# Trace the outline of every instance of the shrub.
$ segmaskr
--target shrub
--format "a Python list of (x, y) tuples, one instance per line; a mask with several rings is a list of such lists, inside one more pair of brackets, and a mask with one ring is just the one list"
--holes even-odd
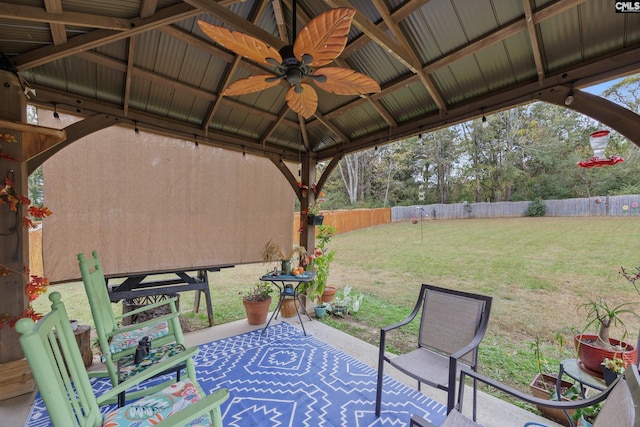
[(544, 202), (540, 199), (535, 199), (537, 200), (532, 201), (529, 206), (527, 210), (527, 216), (538, 217), (544, 216), (546, 211), (546, 206)]

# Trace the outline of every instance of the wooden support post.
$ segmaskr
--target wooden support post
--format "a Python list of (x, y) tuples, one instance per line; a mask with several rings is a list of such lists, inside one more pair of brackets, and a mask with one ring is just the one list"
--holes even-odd
[[(24, 267), (29, 264), (28, 232), (22, 225), (22, 219), (26, 213), (22, 206), (18, 204), (18, 212), (12, 212), (7, 204), (1, 204), (0, 209), (0, 263), (15, 271), (24, 272)], [(6, 71), (0, 71), (0, 95), (3, 101), (0, 105), (0, 119), (18, 122), (24, 122), (26, 118), (26, 99), (18, 80), (14, 74)], [(28, 298), (25, 294), (25, 280), (21, 274), (12, 273), (0, 277), (0, 290), (3, 296), (0, 300), (0, 313), (6, 313), (11, 316), (20, 315), (28, 305)], [(27, 183), (26, 162), (18, 162), (0, 157), (0, 179), (3, 186), (7, 175), (13, 180), (16, 194), (28, 194)], [(24, 357), (18, 341), (17, 333), (5, 324), (0, 330), (0, 363), (17, 360)], [(17, 139), (18, 143), (8, 143), (3, 141), (1, 145), (2, 152), (14, 158), (23, 159), (23, 133), (12, 129), (0, 128), (0, 133), (13, 135)]]
[(307, 224), (306, 215), (302, 214), (307, 208), (315, 202), (315, 198), (316, 196), (313, 191), (312, 186), (316, 181), (316, 160), (312, 153), (308, 152), (302, 157), (301, 172), (301, 179), (303, 183), (306, 183), (310, 186), (307, 192), (307, 196), (302, 198), (301, 203), (301, 210), (300, 219), (302, 226), (302, 232), (300, 235), (300, 246), (304, 246), (308, 252), (312, 253), (315, 245), (315, 226)]

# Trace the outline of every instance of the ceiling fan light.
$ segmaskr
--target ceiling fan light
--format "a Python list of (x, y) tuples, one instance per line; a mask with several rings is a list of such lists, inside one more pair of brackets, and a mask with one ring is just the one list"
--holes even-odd
[(286, 71), (286, 78), (289, 83), (293, 85), (298, 85), (301, 81), (303, 77), (303, 71), (298, 68), (288, 68)]

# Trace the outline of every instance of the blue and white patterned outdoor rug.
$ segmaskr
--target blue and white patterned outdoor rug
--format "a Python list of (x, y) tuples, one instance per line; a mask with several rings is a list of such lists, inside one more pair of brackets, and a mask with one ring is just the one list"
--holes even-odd
[[(195, 360), (198, 380), (206, 393), (221, 387), (229, 388), (231, 398), (222, 405), (223, 422), (226, 427), (280, 427), (318, 426), (337, 427), (387, 426), (400, 427), (409, 425), (411, 414), (418, 414), (439, 426), (446, 416), (446, 406), (385, 375), (382, 412), (379, 418), (375, 416), (376, 370), (350, 356), (311, 336), (304, 336), (301, 331), (286, 323), (281, 323), (268, 328), (264, 334), (259, 330), (201, 345)], [(46, 409), (38, 394), (25, 427), (40, 427), (51, 426)], [(97, 394), (110, 388), (108, 381), (91, 379)], [(103, 407), (105, 412), (111, 407)]]

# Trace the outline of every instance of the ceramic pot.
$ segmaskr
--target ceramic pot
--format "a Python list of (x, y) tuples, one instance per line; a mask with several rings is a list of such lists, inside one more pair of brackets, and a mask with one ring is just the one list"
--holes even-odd
[(316, 318), (320, 319), (324, 318), (324, 317), (326, 313), (326, 309), (327, 309), (326, 305), (322, 304), (323, 305), (318, 305), (314, 306), (314, 310), (315, 312)]
[(574, 337), (575, 345), (578, 352), (578, 358), (586, 370), (602, 378), (602, 363), (606, 357), (610, 359), (617, 358), (625, 361), (625, 367), (631, 364), (637, 364), (638, 358), (638, 351), (634, 346), (612, 338), (609, 340), (612, 345), (625, 349), (626, 350), (611, 350), (600, 347), (593, 344), (597, 341), (598, 336), (594, 334), (579, 334)]

